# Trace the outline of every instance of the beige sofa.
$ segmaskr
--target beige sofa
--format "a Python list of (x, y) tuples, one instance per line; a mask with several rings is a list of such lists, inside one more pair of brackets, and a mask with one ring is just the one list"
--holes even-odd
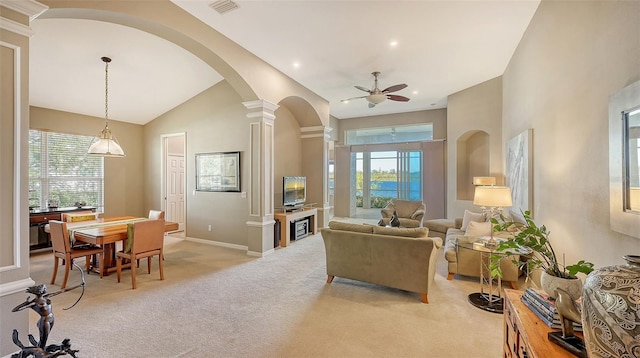
[(425, 206), (423, 202), (419, 201), (412, 201), (396, 199), (392, 199), (381, 211), (382, 221), (385, 225), (388, 225), (394, 212), (396, 212), (400, 223), (400, 227), (411, 228), (422, 227), (423, 219), (425, 211)]
[(327, 273), (328, 277), (327, 282), (331, 283), (334, 277), (346, 278), (390, 287), (408, 291), (420, 293), (422, 302), (428, 303), (427, 295), (433, 283), (438, 250), (442, 245), (442, 239), (428, 237), (428, 228), (391, 228), (372, 225), (362, 225), (331, 221), (328, 228), (321, 228), (321, 234), (325, 244)]
[[(488, 265), (489, 261), (488, 255), (483, 255), (478, 251), (462, 248), (458, 248), (457, 244), (458, 240), (472, 241), (475, 239), (465, 237), (465, 230), (461, 230), (462, 222), (462, 218), (457, 218), (454, 223), (454, 227), (447, 230), (445, 241), (444, 254), (448, 264), (448, 280), (452, 280), (455, 274), (466, 276), (480, 277), (480, 261), (484, 257), (483, 264)], [(513, 259), (520, 260), (518, 255), (508, 256), (501, 260), (500, 265), (503, 274), (502, 281), (513, 289), (517, 289), (517, 281), (522, 272), (512, 261)], [(513, 235), (510, 233), (493, 233), (497, 237), (508, 238)]]

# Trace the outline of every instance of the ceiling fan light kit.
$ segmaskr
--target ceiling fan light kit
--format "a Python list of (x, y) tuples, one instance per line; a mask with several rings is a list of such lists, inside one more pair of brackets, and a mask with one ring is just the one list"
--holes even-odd
[(407, 87), (407, 84), (399, 84), (388, 87), (381, 91), (378, 87), (378, 76), (381, 72), (376, 71), (371, 73), (374, 77), (374, 87), (370, 90), (364, 87), (356, 85), (354, 87), (362, 91), (370, 93), (366, 96), (355, 97), (342, 100), (340, 102), (347, 102), (352, 99), (356, 99), (365, 98), (369, 103), (369, 108), (373, 108), (376, 105), (385, 101), (388, 99), (393, 101), (408, 102), (410, 99), (406, 97), (398, 95), (393, 95), (388, 93), (399, 91)]

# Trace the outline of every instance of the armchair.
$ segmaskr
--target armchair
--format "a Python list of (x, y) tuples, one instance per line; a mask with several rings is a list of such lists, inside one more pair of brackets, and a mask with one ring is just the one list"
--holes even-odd
[(423, 219), (425, 211), (425, 204), (421, 201), (412, 201), (396, 199), (392, 199), (381, 211), (382, 223), (387, 226), (395, 211), (400, 222), (400, 227), (405, 227), (410, 228), (423, 226)]

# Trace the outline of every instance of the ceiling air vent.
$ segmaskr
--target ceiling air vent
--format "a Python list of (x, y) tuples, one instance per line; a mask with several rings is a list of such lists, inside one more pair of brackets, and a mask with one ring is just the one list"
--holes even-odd
[(238, 8), (238, 5), (234, 2), (230, 0), (219, 0), (215, 2), (210, 4), (210, 8), (211, 7), (219, 13), (224, 14), (230, 11)]

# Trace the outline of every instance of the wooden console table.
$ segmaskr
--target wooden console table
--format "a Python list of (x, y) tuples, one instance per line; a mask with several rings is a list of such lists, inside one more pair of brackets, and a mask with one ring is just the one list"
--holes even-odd
[[(548, 340), (548, 333), (552, 331), (558, 331), (549, 327), (544, 323), (526, 306), (521, 301), (522, 292), (510, 289), (505, 289), (504, 292), (504, 325), (505, 329), (504, 333), (503, 352), (504, 357), (518, 357), (539, 358), (552, 357), (556, 358), (571, 357), (576, 357), (566, 350)], [(577, 331), (576, 335), (582, 338), (582, 334)]]
[(317, 222), (316, 218), (317, 214), (317, 208), (305, 207), (298, 211), (288, 212), (278, 212), (274, 213), (274, 218), (280, 221), (281, 225), (280, 232), (280, 247), (286, 247), (290, 242), (290, 227), (291, 223), (301, 219), (310, 217), (309, 230), (311, 234), (315, 234), (317, 231)]

